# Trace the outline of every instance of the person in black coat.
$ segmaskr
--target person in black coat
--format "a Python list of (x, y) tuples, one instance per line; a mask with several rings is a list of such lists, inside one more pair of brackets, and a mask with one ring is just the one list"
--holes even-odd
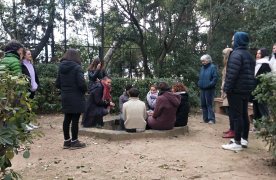
[(181, 96), (181, 102), (177, 110), (176, 114), (176, 118), (175, 127), (184, 126), (186, 126), (188, 122), (188, 117), (190, 109), (189, 98), (187, 91), (187, 87), (184, 84), (180, 83), (175, 83), (172, 87), (172, 92)]
[[(271, 69), (269, 65), (269, 54), (267, 49), (265, 48), (260, 48), (257, 52), (256, 57), (255, 76), (257, 78), (259, 75), (271, 72)], [(254, 118), (255, 120), (260, 119), (264, 116), (267, 117), (269, 116), (269, 111), (267, 106), (265, 103), (259, 102), (253, 97), (253, 106)], [(256, 84), (258, 85), (260, 83), (258, 79), (256, 79)]]
[(99, 58), (95, 58), (90, 65), (89, 64), (88, 70), (89, 86), (88, 84), (89, 94), (92, 89), (93, 85), (97, 84), (95, 83), (97, 82), (104, 78), (104, 77), (108, 75), (107, 74), (104, 68), (104, 63), (100, 61), (100, 59)]
[(111, 100), (110, 92), (111, 84), (111, 78), (107, 76), (100, 81), (93, 85), (91, 90), (90, 93), (87, 106), (88, 106), (85, 113), (85, 116), (83, 116), (82, 123), (83, 127), (96, 127), (100, 128), (104, 125), (103, 120), (103, 116), (107, 115), (109, 112), (108, 107), (112, 106), (116, 106), (115, 105)]
[(235, 135), (234, 140), (228, 144), (222, 145), (222, 149), (237, 151), (242, 149), (242, 147), (247, 147), (248, 143), (249, 126), (248, 111), (248, 104), (249, 96), (256, 86), (254, 72), (256, 63), (253, 57), (248, 50), (249, 38), (248, 34), (244, 32), (236, 32), (234, 35), (232, 40), (233, 44), (233, 51), (230, 55), (227, 65), (226, 75), (225, 82), (223, 90), (226, 92), (229, 105), (229, 115), (233, 118)]
[[(56, 87), (61, 90), (62, 110), (64, 114), (63, 128), (64, 138), (64, 149), (69, 149), (67, 148), (74, 149), (81, 148), (85, 147), (85, 143), (80, 142), (78, 139), (78, 129), (79, 129), (78, 125), (81, 112), (82, 114), (85, 110), (85, 98), (84, 96), (87, 89), (86, 83), (84, 78), (84, 74), (81, 67), (81, 61), (80, 56), (78, 51), (74, 49), (68, 49), (64, 55), (61, 60), (58, 71), (58, 76), (56, 80)], [(71, 132), (72, 136), (71, 140), (69, 131), (71, 122), (72, 122)]]

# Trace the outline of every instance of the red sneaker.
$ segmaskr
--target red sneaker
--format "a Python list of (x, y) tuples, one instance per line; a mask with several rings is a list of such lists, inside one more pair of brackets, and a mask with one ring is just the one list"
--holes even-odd
[(231, 130), (228, 132), (228, 133), (223, 135), (222, 137), (225, 138), (234, 138), (235, 134), (235, 132)]

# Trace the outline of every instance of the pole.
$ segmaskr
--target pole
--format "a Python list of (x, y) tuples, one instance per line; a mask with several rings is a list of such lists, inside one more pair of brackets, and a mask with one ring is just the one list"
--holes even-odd
[(100, 51), (101, 58), (100, 56), (101, 61), (104, 61), (104, 15), (103, 4), (103, 0), (101, 0), (101, 53)]

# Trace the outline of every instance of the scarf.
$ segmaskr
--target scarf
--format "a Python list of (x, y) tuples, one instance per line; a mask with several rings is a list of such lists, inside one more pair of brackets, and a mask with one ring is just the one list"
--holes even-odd
[(30, 75), (31, 85), (31, 89), (29, 89), (33, 92), (37, 90), (38, 86), (38, 85), (35, 80), (35, 73), (34, 68), (33, 66), (29, 60), (24, 59), (23, 62), (23, 63), (26, 67)]
[(255, 77), (257, 73), (258, 72), (262, 65), (263, 64), (265, 63), (269, 64), (269, 57), (267, 56), (258, 60), (256, 60), (255, 73)]
[(102, 83), (103, 87), (104, 87), (103, 90), (103, 95), (102, 99), (105, 101), (111, 102), (112, 98), (110, 93), (111, 91), (111, 87), (107, 85), (104, 83)]

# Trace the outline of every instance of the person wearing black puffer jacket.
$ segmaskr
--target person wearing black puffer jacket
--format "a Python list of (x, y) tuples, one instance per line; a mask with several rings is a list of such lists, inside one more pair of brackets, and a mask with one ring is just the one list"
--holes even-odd
[(242, 150), (242, 147), (247, 147), (248, 143), (249, 126), (248, 111), (248, 102), (251, 92), (255, 89), (256, 83), (254, 74), (256, 62), (253, 57), (248, 50), (249, 38), (248, 34), (244, 32), (236, 32), (232, 38), (232, 42), (234, 49), (230, 56), (227, 64), (227, 68), (225, 82), (223, 90), (226, 92), (229, 105), (229, 112), (234, 122), (235, 137), (231, 140), (229, 144), (222, 145), (223, 149), (235, 151)]

